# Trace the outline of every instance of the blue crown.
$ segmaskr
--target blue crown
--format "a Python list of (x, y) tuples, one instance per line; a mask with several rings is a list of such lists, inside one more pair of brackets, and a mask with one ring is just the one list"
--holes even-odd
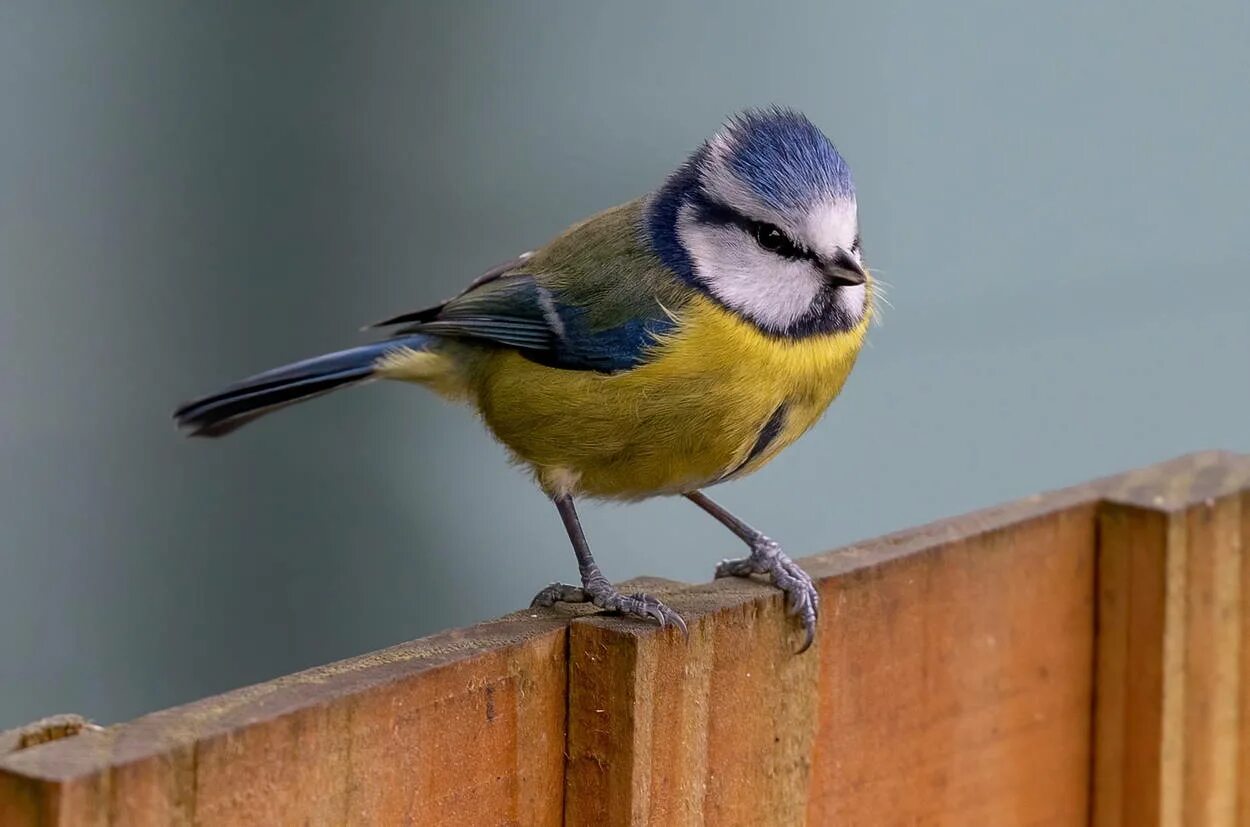
[(763, 203), (779, 211), (803, 207), (825, 197), (846, 198), (855, 195), (849, 168), (830, 140), (801, 113), (775, 107), (762, 110), (749, 110), (731, 119), (721, 135), (731, 149), (724, 161), (735, 177), (745, 183)]

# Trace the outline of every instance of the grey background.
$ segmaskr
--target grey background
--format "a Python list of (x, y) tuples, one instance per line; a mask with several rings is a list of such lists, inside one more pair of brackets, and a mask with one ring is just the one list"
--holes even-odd
[[(65, 710), (112, 721), (514, 609), (547, 581), (576, 575), (556, 514), (467, 414), (416, 388), (375, 386), (290, 411), (214, 444), (181, 440), (167, 418), (174, 403), (261, 368), (356, 342), (358, 324), (444, 296), (483, 268), (548, 238), (574, 219), (649, 189), (732, 110), (776, 101), (802, 108), (838, 142), (857, 176), (868, 259), (893, 286), (892, 301), (843, 397), (815, 431), (765, 471), (717, 493), (798, 555), (1203, 447), (1250, 450), (1250, 254), (1246, 246), (1250, 159), (1248, 5), (1238, 1), (1111, 8), (1070, 0), (1011, 9), (996, 4), (744, 3), (333, 4), (3, 3), (0, 17), (0, 727)], [(710, 520), (679, 501), (585, 509), (586, 526), (607, 573), (702, 580), (735, 543)]]

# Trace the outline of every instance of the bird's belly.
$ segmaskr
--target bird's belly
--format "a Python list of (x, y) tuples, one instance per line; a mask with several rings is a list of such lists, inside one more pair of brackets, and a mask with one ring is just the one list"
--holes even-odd
[(684, 308), (675, 332), (659, 342), (651, 359), (633, 370), (615, 374), (562, 370), (538, 365), (511, 351), (497, 351), (478, 377), (477, 402), (487, 425), (518, 458), (532, 466), (539, 481), (548, 491), (626, 500), (687, 491), (759, 468), (809, 428), (837, 395), (854, 363), (864, 335), (864, 323), (851, 332), (791, 340), (770, 337), (707, 300), (699, 299)]

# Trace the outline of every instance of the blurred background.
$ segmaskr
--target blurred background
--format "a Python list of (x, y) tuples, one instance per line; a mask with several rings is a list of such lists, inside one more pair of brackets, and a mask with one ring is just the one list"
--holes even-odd
[[(64, 710), (112, 721), (513, 610), (550, 580), (576, 575), (556, 513), (468, 414), (417, 388), (373, 386), (285, 412), (218, 443), (182, 440), (168, 417), (176, 403), (262, 368), (360, 341), (359, 324), (445, 297), (487, 266), (546, 240), (576, 218), (649, 190), (733, 110), (775, 102), (801, 108), (833, 137), (856, 173), (868, 260), (892, 286), (892, 300), (842, 398), (816, 430), (760, 474), (715, 493), (798, 555), (1207, 447), (1250, 451), (1250, 259), (1246, 225), (1250, 174), (1250, 7), (1237, 0), (1150, 8), (1062, 0), (1026, 8), (863, 3), (581, 3), (167, 4), (3, 3), (0, 17), (0, 728)], [(678, 500), (587, 508), (582, 516), (602, 566), (617, 580), (644, 573), (700, 581), (737, 545), (715, 522)]]

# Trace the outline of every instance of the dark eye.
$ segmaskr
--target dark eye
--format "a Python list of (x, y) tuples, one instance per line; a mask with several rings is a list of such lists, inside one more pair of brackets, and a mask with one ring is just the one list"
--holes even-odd
[(773, 225), (761, 222), (752, 224), (752, 234), (757, 243), (764, 249), (787, 258), (802, 258), (804, 254), (780, 229)]
[(858, 232), (850, 248), (851, 253), (856, 253), (860, 252), (862, 248), (860, 234), (859, 236)]

